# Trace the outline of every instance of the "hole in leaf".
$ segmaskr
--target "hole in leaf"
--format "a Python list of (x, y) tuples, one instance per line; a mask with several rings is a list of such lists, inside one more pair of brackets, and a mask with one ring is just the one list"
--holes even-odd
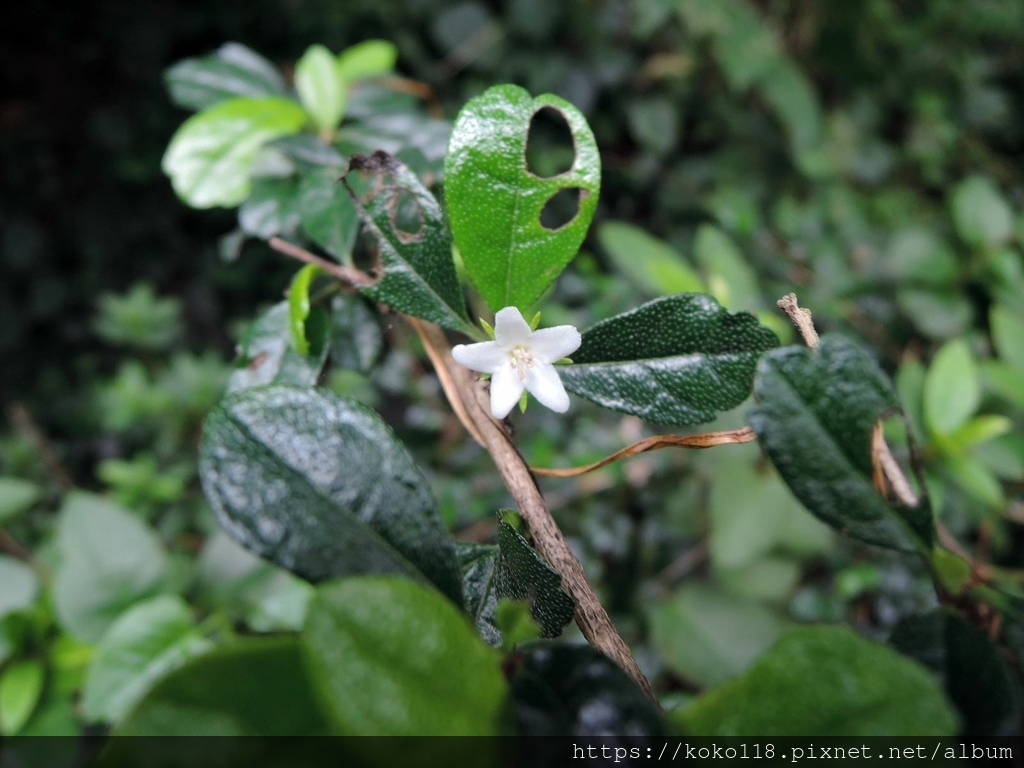
[(540, 225), (546, 229), (554, 231), (563, 228), (574, 220), (579, 211), (581, 201), (587, 191), (579, 187), (567, 187), (559, 190), (546, 202), (540, 214)]
[(568, 172), (574, 164), (576, 152), (574, 140), (568, 122), (561, 111), (551, 107), (545, 107), (534, 113), (529, 126), (525, 154), (526, 169), (534, 175), (543, 178), (550, 178)]
[(379, 252), (379, 246), (376, 236), (363, 227), (357, 236), (352, 251), (353, 266), (357, 269), (372, 276), (376, 275), (380, 265)]
[(424, 235), (424, 222), (422, 209), (414, 194), (407, 189), (399, 187), (393, 190), (389, 203), (389, 214), (396, 236), (401, 242), (406, 244), (422, 240)]

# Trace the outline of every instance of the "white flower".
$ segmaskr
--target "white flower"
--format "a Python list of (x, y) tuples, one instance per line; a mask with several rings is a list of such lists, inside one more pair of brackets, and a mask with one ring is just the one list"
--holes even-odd
[(455, 360), (470, 369), (491, 374), (491, 410), (495, 418), (504, 419), (527, 390), (542, 404), (559, 413), (567, 412), (569, 405), (569, 399), (553, 363), (573, 353), (581, 345), (581, 335), (575, 327), (566, 325), (533, 331), (516, 307), (506, 307), (495, 314), (494, 341), (455, 346), (451, 352)]

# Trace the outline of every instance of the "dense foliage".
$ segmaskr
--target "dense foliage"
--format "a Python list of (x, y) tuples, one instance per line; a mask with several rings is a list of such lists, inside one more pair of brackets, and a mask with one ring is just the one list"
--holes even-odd
[[(9, 403), (0, 478), (0, 733), (75, 733), (94, 725), (123, 733), (385, 733), (1000, 734), (1019, 730), (1022, 641), (1020, 497), (1024, 480), (1024, 222), (1020, 166), (1024, 8), (1013, 0), (817, 4), (695, 0), (422, 3), (394, 1), (292, 9), (287, 34), (226, 11), (208, 27), (218, 36), (165, 70), (170, 100), (193, 115), (167, 113), (156, 77), (145, 83), (147, 111), (93, 107), (91, 137), (119, 161), (98, 169), (95, 199), (51, 211), (53, 186), (4, 201), (5, 233), (5, 398)], [(573, 405), (559, 416), (536, 404), (510, 417), (521, 454), (535, 467), (587, 465), (645, 436), (752, 426), (759, 444), (648, 453), (575, 478), (540, 481), (549, 506), (668, 714), (664, 716), (614, 663), (573, 641), (573, 598), (518, 514), (490, 459), (459, 426), (410, 316), (447, 328), (452, 341), (485, 341), (477, 322), (508, 306), (583, 330), (582, 345), (559, 370)], [(773, 302), (795, 290), (822, 338), (801, 336)], [(341, 271), (294, 264), (264, 245), (276, 236), (326, 258)], [(164, 43), (149, 71), (172, 64), (173, 33), (146, 28)], [(24, 157), (5, 166), (12, 187), (39, 172)], [(3, 141), (10, 156), (44, 141), (17, 130)], [(613, 701), (611, 720), (588, 721), (586, 701)], [(57, 257), (69, 252), (89, 265), (75, 281)], [(149, 191), (131, 202), (112, 177)], [(108, 235), (114, 221), (140, 238)], [(83, 183), (57, 171), (49, 185)]]

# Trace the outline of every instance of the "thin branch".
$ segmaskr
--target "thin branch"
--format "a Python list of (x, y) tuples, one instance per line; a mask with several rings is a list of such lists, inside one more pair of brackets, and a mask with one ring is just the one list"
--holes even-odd
[(799, 307), (797, 298), (794, 293), (790, 293), (777, 301), (777, 307), (785, 311), (797, 328), (807, 346), (812, 349), (818, 348), (819, 337), (814, 327), (810, 310)]
[(725, 444), (740, 444), (756, 440), (756, 434), (750, 426), (739, 429), (684, 436), (680, 435), (655, 435), (636, 442), (596, 462), (583, 466), (568, 468), (546, 468), (530, 467), (531, 472), (537, 475), (564, 478), (579, 476), (600, 468), (616, 461), (646, 452), (672, 447), (703, 449)]
[(72, 477), (59, 458), (56, 451), (42, 429), (32, 416), (25, 405), (18, 401), (9, 405), (7, 409), (7, 415), (11, 423), (22, 437), (26, 439), (32, 446), (61, 490), (68, 491), (75, 488), (75, 483)]
[(315, 264), (326, 272), (355, 287), (365, 287), (375, 284), (376, 280), (360, 271), (328, 260), (318, 256), (296, 245), (277, 237), (272, 237), (267, 241), (271, 248), (285, 255), (308, 264)]
[(638, 666), (629, 647), (618, 633), (552, 516), (526, 462), (520, 454), (501, 423), (491, 417), (486, 394), (469, 370), (455, 363), (443, 332), (437, 326), (417, 321), (414, 325), (428, 349), (432, 348), (442, 367), (446, 368), (455, 388), (455, 395), (469, 419), (474, 425), (528, 527), (538, 552), (562, 577), (563, 585), (575, 601), (575, 619), (582, 633), (589, 643), (623, 668), (657, 706), (657, 699), (649, 682)]

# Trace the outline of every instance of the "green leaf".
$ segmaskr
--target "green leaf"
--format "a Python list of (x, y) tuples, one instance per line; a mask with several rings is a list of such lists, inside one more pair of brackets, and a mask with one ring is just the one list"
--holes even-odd
[(291, 342), (289, 301), (281, 301), (256, 319), (246, 331), (239, 345), (239, 357), (228, 384), (228, 393), (272, 383), (311, 387), (316, 384), (323, 369), (329, 349), (331, 327), (326, 311), (315, 306), (304, 326), (306, 338), (311, 340), (311, 354), (305, 356), (296, 351)]
[(711, 292), (720, 303), (732, 309), (754, 311), (761, 307), (762, 301), (756, 275), (731, 239), (721, 229), (709, 224), (704, 224), (698, 229), (694, 244), (694, 257), (701, 267)]
[(359, 287), (366, 295), (395, 309), (453, 329), (476, 333), (466, 314), (462, 291), (457, 279), (451, 252), (451, 241), (442, 211), (434, 197), (405, 165), (387, 154), (378, 152), (368, 157), (356, 156), (351, 159), (349, 169), (343, 177), (366, 228), (375, 236), (379, 249), (379, 264), (376, 268), (375, 283)]
[(310, 345), (306, 333), (306, 322), (310, 315), (310, 303), (309, 292), (312, 281), (320, 269), (317, 264), (307, 264), (300, 269), (293, 278), (288, 290), (289, 323), (290, 337), (293, 346), (299, 355), (306, 356), (310, 355)]
[(367, 40), (346, 49), (337, 57), (336, 68), (338, 77), (346, 84), (365, 78), (389, 73), (393, 70), (398, 56), (398, 51), (395, 45), (386, 40)]
[(77, 491), (67, 495), (59, 515), (57, 527), (57, 546), (62, 560), (54, 576), (53, 597), (57, 617), (66, 631), (86, 641), (97, 641), (120, 614), (133, 603), (161, 592), (167, 579), (166, 556), (154, 532), (137, 517), (101, 497)]
[(976, 410), (981, 400), (981, 385), (976, 365), (968, 343), (963, 339), (953, 339), (942, 346), (933, 359), (925, 378), (923, 396), (924, 417), (927, 427), (936, 435), (948, 435), (966, 423)]
[(951, 194), (949, 201), (954, 225), (958, 234), (965, 243), (974, 248), (991, 248), (1005, 243), (1012, 234), (1012, 210), (995, 184), (989, 178), (980, 176), (971, 176), (957, 184)]
[(762, 353), (778, 344), (775, 335), (747, 313), (729, 314), (711, 298), (697, 293), (659, 298), (633, 310), (602, 321), (583, 333), (582, 345), (572, 356), (575, 364), (559, 368), (566, 389), (606, 407), (630, 413), (653, 422), (678, 425), (698, 424), (712, 421), (717, 413), (737, 406), (749, 395), (756, 362)]
[[(583, 115), (569, 103), (550, 94), (533, 98), (523, 89), (512, 84), (493, 87), (464, 106), (455, 123), (445, 163), (445, 195), (454, 238), (469, 275), (492, 310), (515, 306), (525, 313), (577, 253), (596, 208), (600, 184), (600, 161), (594, 137)], [(556, 110), (565, 119), (574, 141), (576, 155), (570, 170), (547, 179), (534, 175), (526, 165), (526, 149), (531, 120), (542, 107)], [(569, 190), (578, 196), (578, 211), (569, 222), (555, 230), (541, 224), (541, 211), (560, 190)]]
[(7, 736), (16, 735), (26, 724), (38, 705), (42, 694), (45, 677), (45, 666), (41, 659), (28, 659), (13, 663), (0, 674), (0, 734)]
[(340, 124), (346, 105), (347, 86), (340, 74), (335, 56), (323, 45), (316, 44), (309, 47), (296, 64), (294, 78), (295, 86), (301, 102), (317, 127), (322, 132), (333, 132)]
[(28, 565), (12, 557), (0, 555), (0, 606), (0, 619), (10, 613), (28, 608), (33, 604), (39, 591), (39, 581), (33, 569)]
[(781, 55), (766, 72), (761, 73), (759, 87), (766, 101), (772, 108), (789, 135), (791, 150), (794, 156), (815, 147), (821, 137), (822, 112), (814, 87), (807, 77), (790, 58)]
[(229, 98), (240, 97), (286, 96), (287, 91), (285, 85), (277, 69), (268, 61), (248, 48), (238, 43), (226, 43), (214, 54), (204, 57), (183, 60), (165, 71), (165, 79), (173, 102), (179, 106), (194, 110), (203, 110)]
[(1008, 417), (1000, 415), (989, 414), (971, 418), (948, 437), (948, 444), (961, 449), (987, 442), (1010, 432), (1013, 428), (1013, 421)]
[(401, 736), (420, 735), (499, 735), (505, 730), (502, 721), (508, 691), (498, 653), (480, 640), (463, 614), (440, 594), (406, 579), (376, 576), (345, 579), (321, 586), (312, 604), (302, 640), (309, 669), (322, 703), (340, 734)]
[(886, 647), (861, 638), (848, 628), (819, 625), (794, 629), (777, 642), (746, 673), (701, 695), (692, 705), (673, 714), (672, 719), (689, 736), (950, 736), (956, 732), (956, 718), (935, 681), (922, 667)]
[(600, 652), (588, 646), (548, 643), (537, 643), (520, 649), (510, 658), (515, 670), (512, 680), (512, 691), (520, 733), (524, 735), (522, 765), (544, 764), (532, 758), (530, 750), (543, 750), (542, 740), (535, 737), (556, 736), (630, 736), (665, 737), (668, 730), (662, 716), (628, 675)]
[(250, 194), (238, 209), (239, 227), (245, 234), (262, 239), (293, 232), (298, 226), (300, 219), (299, 189), (295, 178), (264, 177), (254, 179)]
[(606, 222), (598, 229), (598, 239), (603, 249), (611, 258), (617, 270), (640, 289), (655, 296), (678, 293), (703, 292), (705, 288), (700, 278), (682, 256), (663, 242), (652, 237), (640, 228), (621, 222)]
[(963, 735), (976, 736), (1010, 735), (1015, 732), (1020, 719), (1021, 703), (1017, 685), (995, 646), (985, 635), (950, 609), (940, 608), (927, 613), (906, 619), (897, 626), (890, 639), (890, 644), (902, 653), (916, 660), (937, 674), (950, 700), (956, 705), (963, 720)]
[(339, 171), (334, 167), (314, 169), (302, 175), (299, 187), (300, 224), (304, 233), (333, 256), (346, 264), (351, 264), (352, 250), (359, 228), (359, 214), (345, 186), (337, 181)]
[(369, 373), (380, 358), (384, 347), (384, 341), (379, 323), (374, 312), (366, 306), (365, 300), (356, 295), (340, 294), (333, 298), (331, 306), (331, 327), (332, 331), (331, 360), (333, 366), (355, 370), (365, 374)]
[[(254, 736), (325, 735), (330, 730), (319, 710), (304, 666), (298, 637), (285, 635), (269, 638), (245, 637), (192, 659), (157, 683), (115, 731), (118, 736)], [(135, 740), (115, 739), (114, 749), (130, 749)], [(139, 762), (121, 761), (121, 765), (135, 765)]]
[(42, 497), (42, 489), (34, 483), (17, 477), (0, 477), (0, 524), (4, 524), (20, 515), (32, 507)]
[(650, 610), (651, 642), (667, 665), (687, 679), (702, 685), (711, 685), (733, 676), (747, 668), (787, 627), (787, 622), (775, 612), (754, 601), (729, 595), (715, 589), (694, 585), (681, 588), (667, 600), (656, 603)]
[(496, 573), (498, 553), (498, 546), (456, 541), (456, 548), (462, 575), (462, 588), (466, 609), (480, 637), (491, 646), (501, 647), (503, 640), (496, 616), (499, 604)]
[[(990, 325), (993, 342), (1001, 359), (1019, 371), (1024, 372), (1024, 314), (1018, 313), (1000, 305), (994, 305), (990, 311)], [(3, 495), (3, 486), (0, 484), (0, 499)], [(0, 520), (4, 516), (0, 512)]]
[(758, 403), (749, 417), (761, 443), (791, 491), (812, 514), (845, 535), (880, 546), (909, 551), (930, 549), (933, 531), (931, 513), (926, 499), (922, 499), (915, 509), (888, 503), (873, 486), (872, 433), (876, 421), (900, 410), (891, 380), (857, 344), (840, 336), (823, 335), (816, 350), (793, 346), (777, 349), (762, 357), (753, 386)]
[(565, 626), (572, 620), (576, 604), (562, 587), (562, 578), (534, 550), (514, 526), (519, 516), (511, 510), (499, 511), (498, 542), (499, 551), (496, 567), (496, 589), (499, 597), (529, 601), (531, 615), (542, 629), (541, 637), (550, 638), (557, 637)]
[(259, 150), (270, 140), (298, 132), (307, 118), (301, 107), (287, 98), (261, 98), (236, 98), (213, 106), (189, 118), (174, 134), (162, 161), (162, 169), (170, 177), (176, 193), (185, 202), (193, 208), (236, 207), (250, 194), (252, 170)]
[(968, 455), (947, 455), (942, 456), (942, 465), (957, 484), (972, 496), (982, 501), (993, 510), (1001, 509), (1005, 506), (1006, 500), (1002, 485), (994, 473), (980, 461)]
[(902, 312), (911, 319), (915, 326), (925, 335), (938, 340), (948, 339), (965, 333), (970, 326), (973, 318), (972, 304), (962, 291), (951, 287), (947, 288), (921, 289), (909, 287), (898, 288), (896, 296), (897, 304)]
[(428, 579), (456, 603), (461, 604), (460, 574), (451, 537), (442, 524), (425, 479), (400, 441), (374, 411), (351, 399), (333, 393), (272, 385), (233, 393), (224, 399), (206, 418), (200, 454), (200, 473), (204, 491), (221, 524), (235, 539), (254, 552), (311, 581), (354, 573), (393, 572), (415, 579)]
[(211, 647), (212, 643), (196, 632), (190, 607), (178, 596), (164, 595), (136, 605), (124, 612), (111, 626), (100, 641), (86, 675), (81, 706), (86, 720), (116, 723), (136, 704), (155, 682), (186, 661)]

